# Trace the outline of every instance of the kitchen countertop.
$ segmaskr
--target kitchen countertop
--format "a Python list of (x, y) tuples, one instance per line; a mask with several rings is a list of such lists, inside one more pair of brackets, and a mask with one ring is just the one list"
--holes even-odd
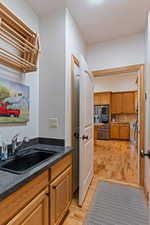
[(113, 124), (131, 124), (128, 122), (110, 122)]
[[(29, 171), (19, 175), (12, 173), (0, 170), (0, 200), (2, 200), (21, 187), (25, 184), (30, 181), (34, 178), (39, 175), (44, 171), (46, 170), (60, 160), (69, 153), (73, 151), (73, 148), (69, 147), (59, 146), (49, 145), (41, 144), (31, 145), (30, 147), (45, 151), (55, 151), (59, 153), (55, 155), (52, 158), (48, 159), (44, 162), (39, 165), (38, 165)], [(0, 161), (0, 165), (4, 162)]]

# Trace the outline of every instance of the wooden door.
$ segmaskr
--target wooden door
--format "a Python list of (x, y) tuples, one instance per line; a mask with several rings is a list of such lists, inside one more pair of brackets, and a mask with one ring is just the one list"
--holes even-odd
[(30, 203), (18, 214), (8, 223), (6, 224), (9, 225), (49, 225), (49, 205), (48, 188), (41, 193)]
[(114, 139), (119, 139), (120, 138), (119, 131), (119, 124), (111, 124), (111, 138)]
[(122, 96), (122, 112), (124, 113), (128, 113), (126, 114), (131, 113), (129, 114), (134, 113), (135, 113), (135, 96), (134, 92), (125, 92), (127, 93), (123, 93)]
[(80, 160), (79, 165), (79, 205), (82, 206), (84, 200), (90, 184), (92, 180), (93, 176), (93, 151), (94, 145), (93, 147), (94, 141), (94, 126), (93, 119), (94, 121), (93, 114), (93, 88), (94, 90), (93, 82), (93, 78), (92, 74), (88, 71), (88, 67), (87, 64), (82, 56), (80, 58), (80, 151), (79, 156)]
[(120, 93), (112, 93), (112, 114), (118, 114), (122, 113), (122, 94)]
[(62, 173), (50, 186), (50, 225), (58, 225), (61, 221), (69, 208), (71, 202), (72, 194), (72, 167), (70, 167)]
[(127, 124), (120, 124), (120, 132), (119, 130), (120, 139), (125, 140), (129, 140), (130, 138), (130, 126)]

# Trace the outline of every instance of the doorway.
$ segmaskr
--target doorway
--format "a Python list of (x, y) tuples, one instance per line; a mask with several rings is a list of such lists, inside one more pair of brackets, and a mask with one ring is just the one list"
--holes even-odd
[[(144, 162), (143, 158), (140, 157), (140, 149), (144, 149), (144, 95), (144, 66), (142, 65), (135, 65), (137, 66), (132, 66), (124, 68), (118, 68), (113, 70), (101, 71), (94, 71), (93, 74), (95, 76), (101, 76), (101, 74), (115, 74), (131, 72), (136, 72), (138, 77), (137, 82), (138, 89), (138, 93), (137, 97), (140, 104), (138, 106), (139, 110), (138, 117), (139, 122), (138, 133), (138, 151), (137, 155), (139, 164), (139, 175), (138, 185), (134, 185), (127, 183), (120, 182), (112, 180), (112, 179), (107, 181), (115, 183), (121, 183), (128, 186), (129, 185), (135, 187), (139, 187), (139, 184), (142, 185), (144, 184)], [(78, 202), (78, 189), (79, 182), (79, 178), (76, 177), (77, 185), (72, 187), (76, 187), (76, 188), (72, 190), (76, 191), (73, 196), (73, 200), (70, 208), (70, 212), (68, 216), (64, 222), (63, 225), (70, 224), (83, 224), (84, 218), (86, 217), (87, 211), (90, 206), (96, 189), (97, 183), (104, 180), (100, 177), (102, 176), (96, 176), (94, 173), (94, 177), (91, 184), (90, 185), (84, 201), (82, 207), (79, 207)], [(77, 158), (79, 161), (79, 138), (78, 134), (79, 129), (74, 129), (79, 126), (79, 123), (73, 125), (73, 122), (72, 124), (72, 143), (74, 143), (74, 146), (78, 146), (76, 149), (78, 151), (74, 154), (78, 154)], [(74, 82), (74, 74), (75, 76), (79, 73), (80, 63), (76, 57), (72, 57), (72, 75), (71, 77), (73, 78), (72, 82)], [(79, 169), (77, 161), (76, 160), (76, 164), (74, 160), (74, 166), (78, 168)], [(72, 113), (72, 120), (75, 118)], [(72, 108), (72, 110), (75, 106), (73, 103)], [(72, 94), (72, 98), (74, 96), (73, 92)], [(73, 169), (73, 174), (75, 170), (76, 169)], [(116, 149), (114, 144), (114, 149)], [(75, 95), (77, 97), (78, 95), (79, 94)], [(124, 146), (121, 147), (124, 149)], [(78, 91), (75, 93), (79, 93)], [(79, 90), (79, 88), (76, 89)], [(75, 131), (75, 136), (74, 134)]]
[[(103, 120), (102, 128), (98, 135), (102, 135), (104, 137), (99, 140), (93, 140), (96, 142), (95, 149), (94, 164), (95, 174), (104, 179), (118, 180), (126, 183), (144, 186), (144, 160), (141, 156), (140, 152), (144, 147), (144, 106), (145, 102), (144, 83), (144, 65), (135, 65), (131, 66), (107, 70), (92, 71), (94, 78), (109, 77), (109, 83), (110, 81), (110, 77), (119, 77), (121, 73), (122, 77), (130, 77), (134, 78), (135, 82), (134, 90), (125, 90), (118, 91), (117, 88), (112, 91), (111, 90), (101, 93)], [(72, 144), (76, 150), (74, 153), (73, 162), (73, 189), (74, 193), (78, 189), (79, 183), (79, 107), (79, 84), (80, 62), (76, 57), (72, 56), (71, 78), (72, 94), (71, 98), (72, 100), (72, 115), (71, 113), (72, 121), (71, 129), (72, 131)], [(127, 113), (118, 113), (118, 104), (124, 102), (123, 109)], [(97, 109), (98, 111), (99, 104), (96, 103), (94, 107), (94, 114)], [(108, 166), (105, 173), (105, 158)], [(116, 154), (116, 164), (113, 158), (113, 154)], [(96, 133), (97, 125), (95, 130), (94, 126), (94, 137), (96, 137)], [(106, 158), (106, 150), (111, 157)], [(112, 100), (115, 103), (112, 105)], [(93, 117), (95, 121), (97, 118)], [(107, 120), (109, 120), (109, 126), (107, 121)], [(120, 137), (116, 137), (117, 134)]]
[[(95, 174), (96, 174), (104, 179), (114, 180), (131, 184), (140, 185), (144, 186), (144, 161), (140, 153), (142, 148), (144, 150), (144, 103), (145, 99), (144, 92), (144, 65), (134, 65), (132, 66), (106, 70), (93, 71), (93, 73), (95, 80), (101, 82), (101, 92), (97, 93), (98, 85), (97, 83), (95, 90), (94, 106), (95, 110), (94, 117), (95, 127), (94, 125), (95, 141)], [(135, 80), (134, 87), (131, 88), (131, 84), (127, 84), (127, 90), (120, 90), (120, 87), (126, 88), (125, 85), (126, 82), (122, 80), (123, 85), (119, 85), (119, 80), (125, 77), (131, 81)], [(107, 116), (103, 113), (102, 108), (107, 107)], [(113, 85), (111, 91), (111, 86), (116, 77), (115, 85)], [(106, 90), (104, 90), (105, 84), (106, 86)]]

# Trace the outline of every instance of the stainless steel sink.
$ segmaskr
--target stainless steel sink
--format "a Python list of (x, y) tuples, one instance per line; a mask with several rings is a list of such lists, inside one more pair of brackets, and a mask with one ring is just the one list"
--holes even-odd
[(16, 158), (5, 163), (1, 166), (0, 165), (0, 169), (6, 171), (17, 174), (22, 174), (38, 166), (45, 161), (53, 157), (58, 153), (52, 151), (48, 152), (49, 151), (32, 150), (31, 152), (21, 155)]

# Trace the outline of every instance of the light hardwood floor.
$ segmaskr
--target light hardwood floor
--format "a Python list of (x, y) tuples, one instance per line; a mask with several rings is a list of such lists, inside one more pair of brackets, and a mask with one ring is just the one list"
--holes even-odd
[(63, 223), (63, 225), (82, 225), (86, 215), (96, 189), (96, 186), (99, 181), (106, 180), (114, 182), (120, 182), (124, 184), (136, 186), (138, 187), (137, 182), (137, 154), (136, 149), (133, 144), (129, 142), (117, 141), (97, 141), (94, 150), (95, 150), (94, 155), (94, 177), (92, 182), (89, 188), (86, 198), (82, 207), (78, 207), (77, 200), (77, 193), (76, 195), (73, 199), (72, 204), (71, 204), (69, 213)]
[(136, 148), (134, 144), (130, 142), (126, 141), (115, 141), (109, 140), (111, 141), (96, 141), (95, 147), (94, 158), (94, 174), (107, 179), (111, 179), (129, 183), (136, 184), (138, 183), (138, 171), (137, 167), (138, 163), (138, 156)]

